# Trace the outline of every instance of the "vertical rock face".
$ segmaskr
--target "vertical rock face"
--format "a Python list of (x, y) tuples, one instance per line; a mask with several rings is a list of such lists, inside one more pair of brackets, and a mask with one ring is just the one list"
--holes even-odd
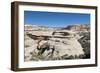
[(34, 25), (25, 25), (25, 61), (30, 61), (47, 60), (60, 60), (75, 59), (90, 58), (90, 29), (88, 24), (88, 26), (86, 25), (77, 25), (69, 26), (66, 28), (60, 29), (56, 29), (45, 27), (42, 26), (42, 27)]
[(72, 25), (68, 26), (65, 28), (63, 29), (66, 29), (74, 31), (89, 31), (90, 29), (90, 28), (89, 24), (83, 24), (85, 25), (80, 24), (82, 25), (78, 24), (80, 25), (76, 24), (78, 25)]

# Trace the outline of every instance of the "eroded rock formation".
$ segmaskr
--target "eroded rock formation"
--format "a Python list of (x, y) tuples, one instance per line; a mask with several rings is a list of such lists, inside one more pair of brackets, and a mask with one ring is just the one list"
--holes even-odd
[[(84, 30), (79, 31), (79, 27), (78, 25), (78, 29), (77, 31), (70, 29), (71, 30), (67, 29), (53, 29), (45, 27), (46, 28), (42, 27), (35, 26), (29, 25), (31, 26), (25, 26), (25, 61), (32, 61), (47, 60), (60, 60), (75, 59), (90, 58), (90, 35), (89, 30), (86, 29), (87, 28), (89, 29), (89, 27), (84, 26)], [(75, 27), (76, 29), (76, 26)]]

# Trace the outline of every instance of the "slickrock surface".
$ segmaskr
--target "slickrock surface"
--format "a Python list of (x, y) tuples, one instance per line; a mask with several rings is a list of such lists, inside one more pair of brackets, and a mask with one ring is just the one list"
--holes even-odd
[(41, 61), (54, 60), (60, 60), (75, 59), (79, 59), (90, 58), (90, 30), (89, 25), (78, 25), (68, 26), (65, 28), (58, 29), (56, 28), (50, 28), (41, 26), (31, 25), (27, 25), (29, 24), (25, 25), (24, 33), (26, 34), (24, 36), (25, 40), (25, 46), (24, 44), (25, 50), (25, 61), (36, 61), (43, 60)]

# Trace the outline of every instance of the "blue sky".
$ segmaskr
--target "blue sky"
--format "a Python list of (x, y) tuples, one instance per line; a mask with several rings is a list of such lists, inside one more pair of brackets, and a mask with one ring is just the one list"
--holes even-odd
[(82, 14), (78, 13), (64, 13), (58, 12), (60, 13), (56, 12), (46, 12), (32, 11), (24, 11), (24, 24), (32, 24), (41, 26), (54, 27), (64, 27), (68, 25), (81, 24), (90, 24), (90, 14), (84, 14), (80, 13)]

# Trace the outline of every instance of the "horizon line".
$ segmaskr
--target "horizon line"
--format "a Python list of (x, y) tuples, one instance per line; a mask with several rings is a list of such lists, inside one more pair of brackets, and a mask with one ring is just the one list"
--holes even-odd
[[(70, 26), (77, 25), (91, 25), (89, 24), (66, 24), (66, 26), (58, 26), (60, 27), (56, 26), (50, 28), (57, 28), (62, 27), (66, 27), (70, 25)], [(47, 27), (51, 27), (49, 26), (43, 25), (39, 24), (41, 25), (37, 24), (23, 24), (26, 25), (33, 25), (43, 27), (41, 26)]]

